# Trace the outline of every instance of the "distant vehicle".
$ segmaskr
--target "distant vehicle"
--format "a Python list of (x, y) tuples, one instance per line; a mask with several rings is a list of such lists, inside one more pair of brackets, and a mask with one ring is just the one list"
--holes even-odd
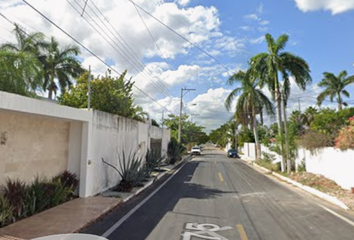
[(238, 154), (237, 150), (233, 149), (229, 149), (231, 150), (228, 150), (227, 155), (227, 157), (232, 158), (240, 158)]
[(192, 155), (201, 155), (201, 150), (199, 146), (194, 146), (196, 147), (192, 147), (191, 152)]

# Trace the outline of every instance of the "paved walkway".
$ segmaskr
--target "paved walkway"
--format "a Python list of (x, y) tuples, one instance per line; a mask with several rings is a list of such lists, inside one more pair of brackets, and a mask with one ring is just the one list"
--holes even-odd
[(31, 239), (51, 235), (77, 232), (103, 214), (109, 211), (120, 203), (121, 199), (114, 198), (94, 197), (88, 198), (79, 198), (63, 204), (43, 212), (0, 229), (0, 240)]

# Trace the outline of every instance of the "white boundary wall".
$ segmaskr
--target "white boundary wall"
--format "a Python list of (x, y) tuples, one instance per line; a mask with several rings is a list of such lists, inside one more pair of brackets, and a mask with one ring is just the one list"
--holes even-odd
[[(299, 164), (304, 161), (305, 161), (307, 172), (318, 174), (322, 175), (336, 182), (340, 186), (345, 189), (349, 189), (354, 187), (354, 150), (341, 151), (337, 149), (330, 147), (326, 147), (318, 150), (312, 154), (309, 150), (307, 150), (300, 148), (298, 151), (298, 156), (296, 162)], [(254, 159), (254, 143), (245, 143), (241, 150), (246, 157)], [(270, 151), (266, 146), (261, 146), (262, 152), (270, 153), (275, 155), (276, 159), (274, 162), (278, 162), (282, 159), (274, 152)]]
[[(115, 185), (119, 180), (118, 173), (103, 163), (101, 158), (118, 167), (118, 153), (122, 153), (123, 148), (126, 154), (138, 150), (139, 154), (144, 155), (146, 150), (150, 145), (150, 138), (161, 139), (162, 143), (161, 150), (164, 156), (167, 151), (167, 146), (170, 139), (170, 130), (158, 128), (149, 124), (140, 122), (115, 115), (94, 110), (78, 109), (59, 105), (48, 101), (38, 100), (0, 91), (0, 115), (3, 110), (6, 113), (19, 114), (23, 117), (34, 116), (42, 118), (48, 118), (69, 123), (69, 132), (67, 152), (67, 169), (72, 172), (76, 173), (80, 179), (80, 184), (79, 193), (80, 197), (86, 197), (95, 195)], [(0, 161), (4, 161), (1, 157), (0, 152)]]

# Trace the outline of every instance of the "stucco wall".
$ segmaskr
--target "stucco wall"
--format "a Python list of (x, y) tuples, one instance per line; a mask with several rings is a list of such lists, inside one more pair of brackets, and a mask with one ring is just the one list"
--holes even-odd
[(0, 113), (0, 134), (3, 140), (0, 146), (0, 184), (4, 183), (6, 178), (16, 179), (17, 178), (27, 182), (32, 181), (36, 175), (51, 177), (67, 169), (68, 165), (68, 147), (70, 123), (65, 121), (47, 117), (17, 113), (1, 110)]
[[(145, 123), (98, 111), (72, 108), (41, 100), (34, 99), (0, 91), (0, 179), (0, 184), (8, 177), (30, 181), (37, 175), (45, 175), (49, 177), (66, 170), (76, 173), (80, 179), (79, 194), (81, 198), (95, 195), (116, 184), (120, 180), (116, 171), (102, 163), (101, 157), (119, 168), (118, 159), (118, 154), (122, 154), (123, 150), (128, 155), (136, 150), (142, 157), (150, 145), (150, 138), (162, 139), (162, 152), (166, 154), (171, 130), (157, 128)], [(3, 139), (7, 140), (1, 145)]]
[(88, 159), (92, 161), (87, 167), (87, 183), (86, 196), (91, 196), (101, 192), (117, 184), (120, 178), (117, 172), (102, 162), (102, 157), (106, 161), (120, 169), (120, 166), (118, 160), (118, 155), (122, 156), (123, 150), (127, 158), (127, 156), (137, 151), (137, 154), (142, 157), (145, 155), (146, 151), (150, 144), (150, 137), (153, 136), (157, 138), (163, 139), (162, 148), (163, 153), (167, 151), (167, 145), (170, 135), (170, 131), (157, 129), (147, 124), (130, 119), (95, 110), (93, 111), (92, 124), (88, 126), (89, 130), (88, 137), (90, 140), (88, 152)]
[(334, 181), (343, 188), (348, 189), (354, 186), (354, 150), (341, 151), (338, 149), (328, 147), (320, 150), (313, 154), (307, 150), (299, 150), (299, 158), (305, 159), (307, 171), (313, 173), (322, 175)]
[[(336, 182), (340, 186), (345, 189), (349, 189), (354, 186), (354, 150), (341, 151), (332, 147), (320, 149), (312, 153), (308, 150), (302, 148), (298, 149), (298, 155), (295, 161), (298, 165), (305, 161), (307, 173), (308, 172), (322, 175)], [(267, 147), (263, 146), (261, 148), (263, 152), (271, 153), (275, 155), (275, 159), (274, 162), (278, 162), (281, 161), (281, 157), (277, 153), (270, 151)], [(254, 158), (253, 154), (249, 154), (248, 147), (246, 146), (254, 145), (254, 143), (245, 144), (242, 150), (246, 157)]]

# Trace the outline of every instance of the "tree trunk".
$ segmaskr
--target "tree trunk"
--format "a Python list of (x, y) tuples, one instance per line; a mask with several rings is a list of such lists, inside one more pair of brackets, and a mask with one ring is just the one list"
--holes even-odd
[(338, 111), (341, 111), (342, 109), (342, 100), (340, 94), (341, 93), (337, 93), (338, 103)]
[(281, 166), (281, 171), (284, 172), (285, 172), (285, 166), (286, 164), (284, 158), (284, 151), (283, 132), (282, 124), (281, 107), (281, 98), (279, 88), (278, 78), (276, 74), (275, 79), (275, 99), (277, 115), (278, 133), (281, 139), (281, 159), (282, 157)]
[(287, 173), (290, 174), (291, 170), (290, 156), (289, 143), (289, 139), (287, 125), (287, 120), (286, 113), (285, 102), (284, 95), (282, 92), (281, 98), (283, 115), (284, 119), (284, 127), (285, 137), (286, 153), (285, 158), (287, 165)]
[(261, 155), (261, 151), (259, 141), (258, 135), (257, 124), (256, 116), (254, 106), (252, 110), (253, 129), (255, 140), (256, 157), (256, 161), (260, 159)]
[(49, 93), (48, 91), (48, 99), (52, 100), (53, 91), (49, 89), (48, 88)]

